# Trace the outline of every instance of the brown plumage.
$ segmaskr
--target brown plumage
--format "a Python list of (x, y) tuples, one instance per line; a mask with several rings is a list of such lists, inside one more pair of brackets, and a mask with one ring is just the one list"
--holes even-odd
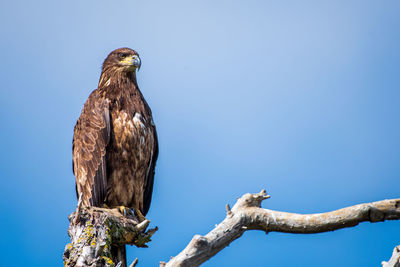
[(127, 48), (120, 48), (110, 53), (104, 62), (98, 88), (91, 93), (74, 128), (73, 147), (73, 169), (76, 179), (77, 196), (82, 195), (82, 205), (87, 206), (96, 206), (100, 207), (105, 204), (109, 207), (123, 206), (134, 208), (136, 213), (146, 215), (149, 210), (152, 194), (155, 166), (158, 154), (158, 146), (156, 130), (150, 109), (138, 87), (136, 79), (136, 71), (140, 66), (140, 59), (136, 51)]

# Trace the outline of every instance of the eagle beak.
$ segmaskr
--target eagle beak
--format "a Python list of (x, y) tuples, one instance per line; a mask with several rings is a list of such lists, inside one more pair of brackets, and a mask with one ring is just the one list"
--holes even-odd
[(137, 68), (139, 71), (141, 66), (141, 61), (138, 55), (135, 55), (132, 57), (133, 61), (133, 66)]

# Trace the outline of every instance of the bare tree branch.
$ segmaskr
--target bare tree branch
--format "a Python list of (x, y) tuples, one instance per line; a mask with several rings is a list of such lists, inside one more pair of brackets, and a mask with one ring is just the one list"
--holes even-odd
[[(70, 224), (68, 231), (72, 243), (66, 245), (63, 256), (64, 260), (64, 266), (120, 266), (116, 255), (112, 255), (112, 247), (117, 245), (121, 246), (126, 244), (133, 245), (140, 247), (146, 247), (146, 243), (150, 241), (151, 236), (156, 232), (158, 228), (146, 230), (150, 222), (147, 219), (139, 224), (136, 217), (130, 215), (124, 216), (115, 209), (93, 208), (95, 207), (83, 208), (78, 207), (77, 211), (73, 213), (69, 216)], [(137, 259), (130, 265), (134, 267), (137, 263)]]
[(391, 259), (387, 262), (383, 261), (382, 263), (382, 267), (400, 267), (400, 245), (394, 248), (393, 253)]
[(303, 215), (291, 213), (270, 210), (261, 208), (261, 202), (269, 197), (264, 190), (257, 194), (244, 194), (235, 204), (231, 210), (227, 204), (227, 214), (224, 220), (205, 236), (195, 235), (185, 249), (175, 257), (168, 262), (161, 262), (160, 266), (166, 267), (175, 266), (197, 266), (209, 259), (242, 235), (247, 230), (262, 230), (267, 233), (270, 232), (301, 233), (305, 234), (325, 232), (355, 226), (361, 222), (367, 221), (372, 222), (378, 222), (388, 220), (396, 220), (400, 219), (400, 199), (385, 200), (357, 205), (325, 213)]
[(135, 267), (138, 263), (138, 258), (135, 258), (135, 259), (131, 264), (129, 267)]

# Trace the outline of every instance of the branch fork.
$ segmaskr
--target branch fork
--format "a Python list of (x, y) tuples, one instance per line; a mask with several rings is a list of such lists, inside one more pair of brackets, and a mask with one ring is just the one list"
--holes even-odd
[(400, 199), (386, 200), (357, 205), (330, 212), (315, 214), (299, 214), (276, 211), (261, 208), (261, 202), (271, 197), (263, 189), (260, 193), (243, 195), (232, 208), (227, 203), (226, 208), (226, 218), (205, 236), (195, 235), (184, 250), (167, 262), (160, 262), (160, 266), (165, 267), (179, 266), (181, 267), (198, 266), (213, 256), (243, 234), (246, 230), (261, 230), (267, 233), (272, 231), (290, 233), (301, 233), (305, 234), (325, 232), (354, 226), (361, 222), (367, 221), (372, 222), (378, 222), (388, 220), (396, 220), (400, 219)]

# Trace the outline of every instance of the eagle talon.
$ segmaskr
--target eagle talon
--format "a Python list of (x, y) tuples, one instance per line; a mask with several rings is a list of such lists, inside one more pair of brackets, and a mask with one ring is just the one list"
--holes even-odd
[(139, 209), (135, 209), (135, 213), (137, 216), (139, 220), (139, 222), (143, 222), (143, 221), (147, 220), (145, 216), (143, 215)]
[(125, 216), (125, 217), (129, 215), (134, 215), (133, 211), (131, 211), (133, 210), (129, 208), (124, 206), (118, 206), (117, 208), (121, 214)]

